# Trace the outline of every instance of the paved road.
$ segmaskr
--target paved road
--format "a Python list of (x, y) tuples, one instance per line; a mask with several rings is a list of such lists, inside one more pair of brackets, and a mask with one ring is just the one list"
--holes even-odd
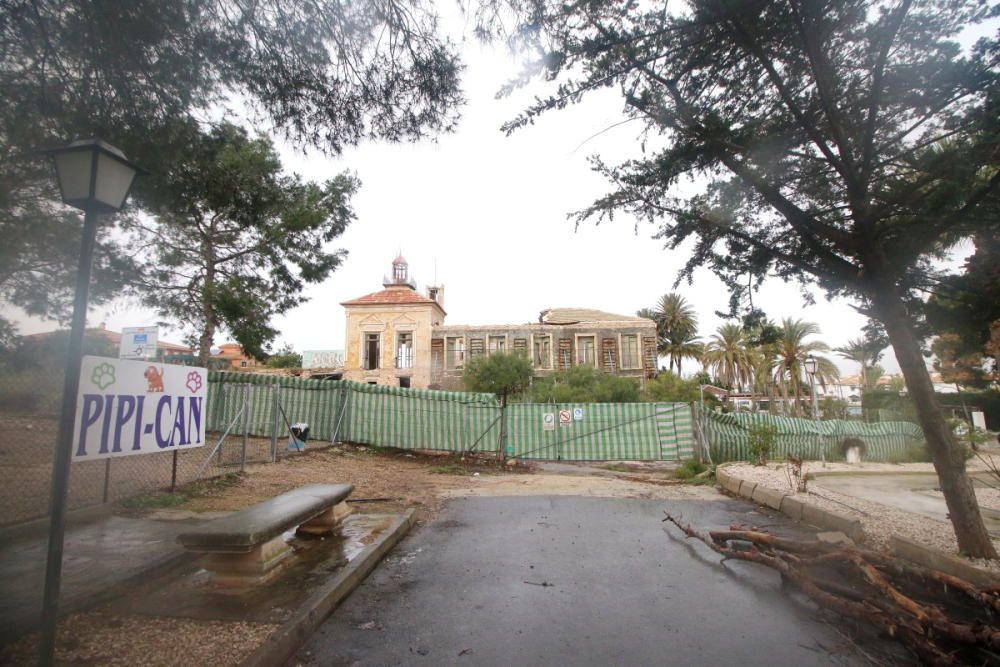
[(767, 523), (779, 534), (793, 535), (801, 530), (778, 517), (752, 513), (752, 506), (738, 501), (664, 501), (540, 496), (532, 497), (482, 497), (454, 499), (436, 520), (399, 544), (392, 556), (352, 595), (298, 652), (296, 663), (315, 665), (527, 665), (805, 665), (862, 664), (862, 660), (811, 607), (781, 594), (777, 574), (742, 561), (719, 566), (719, 557), (702, 545), (683, 541), (660, 521), (666, 508), (703, 528), (727, 528), (732, 521)]

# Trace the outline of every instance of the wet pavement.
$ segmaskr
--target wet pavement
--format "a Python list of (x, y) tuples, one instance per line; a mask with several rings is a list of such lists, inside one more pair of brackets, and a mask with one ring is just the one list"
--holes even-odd
[[(943, 496), (928, 493), (941, 487), (936, 473), (919, 473), (896, 474), (880, 474), (835, 475), (818, 475), (812, 483), (815, 487), (826, 488), (836, 492), (883, 504), (926, 516), (944, 522), (948, 521), (948, 511)], [(1000, 535), (1000, 512), (986, 508), (981, 508), (983, 519), (988, 531), (994, 535)], [(990, 486), (977, 479), (977, 475), (971, 475), (975, 485)]]
[[(192, 525), (190, 521), (166, 521), (110, 516), (87, 523), (68, 526), (65, 538), (61, 593), (61, 609), (70, 610), (99, 594), (110, 592), (179, 556), (183, 551), (176, 541), (177, 534)], [(0, 540), (0, 646), (4, 645), (37, 626), (40, 620), (47, 541), (47, 529), (15, 538)]]
[(726, 562), (702, 544), (683, 539), (676, 529), (660, 522), (666, 509), (702, 530), (728, 528), (732, 521), (759, 524), (780, 535), (801, 536), (806, 530), (776, 514), (761, 514), (742, 501), (641, 500), (555, 496), (457, 498), (431, 523), (410, 535), (363, 585), (356, 590), (299, 651), (293, 664), (324, 665), (711, 665), (791, 665), (868, 664), (864, 657), (808, 603), (782, 592), (778, 573), (746, 562)]

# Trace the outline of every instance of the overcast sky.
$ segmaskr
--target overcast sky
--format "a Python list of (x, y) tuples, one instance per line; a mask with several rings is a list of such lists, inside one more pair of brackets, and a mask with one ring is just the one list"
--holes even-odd
[[(357, 173), (363, 184), (353, 203), (358, 219), (334, 245), (350, 251), (345, 265), (322, 284), (307, 288), (308, 302), (275, 321), (281, 335), (275, 348), (287, 342), (297, 350), (343, 348), (346, 322), (340, 302), (378, 290), (394, 256), (401, 250), (421, 288), (435, 280), (445, 286), (446, 324), (497, 324), (536, 321), (540, 310), (552, 307), (586, 307), (626, 314), (653, 304), (669, 290), (686, 258), (684, 250), (668, 251), (653, 236), (656, 228), (619, 216), (613, 224), (575, 227), (565, 214), (583, 207), (608, 190), (606, 181), (588, 168), (587, 156), (599, 154), (611, 163), (637, 153), (638, 122), (607, 129), (623, 119), (621, 98), (613, 89), (591, 95), (581, 104), (546, 115), (508, 138), (498, 128), (546, 88), (537, 85), (504, 99), (495, 99), (495, 92), (518, 68), (502, 47), (490, 48), (468, 39), (462, 48), (465, 62), (464, 86), (468, 100), (457, 132), (415, 145), (365, 144), (334, 158), (302, 153), (278, 141), (286, 168), (318, 182), (346, 169)], [(815, 305), (805, 306), (797, 286), (771, 280), (754, 299), (772, 318), (795, 317), (818, 323), (822, 340), (835, 347), (858, 335), (866, 320), (842, 301), (829, 302), (817, 291)], [(708, 337), (722, 321), (714, 311), (727, 309), (727, 293), (719, 279), (702, 270), (692, 284), (677, 288), (698, 311), (700, 333)], [(112, 330), (155, 323), (155, 314), (121, 303), (91, 311), (90, 326), (104, 322)], [(30, 320), (21, 315), (18, 319), (23, 334), (52, 329), (51, 323)], [(857, 373), (856, 365), (831, 354), (845, 374)], [(176, 331), (161, 331), (161, 340), (181, 341), (182, 335)], [(890, 372), (899, 369), (890, 352), (882, 363)]]

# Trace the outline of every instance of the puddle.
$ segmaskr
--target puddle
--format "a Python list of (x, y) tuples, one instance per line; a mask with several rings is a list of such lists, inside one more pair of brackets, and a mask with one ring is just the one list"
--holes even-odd
[(187, 566), (170, 574), (168, 579), (152, 582), (110, 605), (113, 612), (202, 619), (239, 620), (268, 623), (283, 623), (315, 590), (334, 576), (391, 526), (395, 515), (355, 514), (345, 518), (339, 530), (330, 536), (302, 538), (295, 535), (294, 529), (285, 533), (284, 538), (294, 552), (273, 578), (254, 587), (243, 589), (226, 589), (215, 586), (211, 581), (209, 573), (198, 565), (199, 559), (194, 555)]

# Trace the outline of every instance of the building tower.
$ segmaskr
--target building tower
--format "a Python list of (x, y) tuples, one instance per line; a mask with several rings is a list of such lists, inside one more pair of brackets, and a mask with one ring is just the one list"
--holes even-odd
[(392, 261), (391, 273), (383, 280), (383, 286), (387, 288), (395, 286), (404, 286), (416, 290), (416, 283), (410, 278), (408, 270), (408, 264), (405, 258), (400, 254)]

